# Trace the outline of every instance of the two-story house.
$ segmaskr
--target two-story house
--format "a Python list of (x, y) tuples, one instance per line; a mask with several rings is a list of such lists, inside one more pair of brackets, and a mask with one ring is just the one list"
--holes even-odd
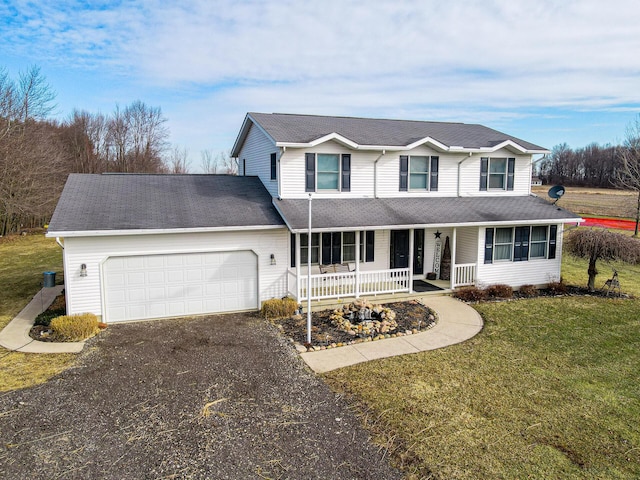
[[(559, 280), (563, 223), (579, 221), (578, 217), (531, 194), (532, 155), (548, 153), (544, 148), (480, 125), (469, 124), (300, 115), (248, 113), (231, 154), (238, 159), (241, 175), (257, 175), (274, 198), (274, 204), (291, 233), (289, 241), (290, 260), (288, 279), (289, 294), (300, 299), (306, 299), (309, 249), (311, 253), (312, 297), (358, 296), (391, 291), (410, 291), (415, 279), (445, 277), (451, 288), (472, 284), (485, 285), (504, 283), (517, 287), (525, 284), (542, 285)], [(449, 244), (451, 272), (446, 276), (442, 263), (446, 238)], [(309, 246), (309, 206), (311, 198), (311, 241)]]
[(47, 232), (63, 246), (68, 313), (94, 312), (108, 322), (255, 309), (266, 299), (288, 295), (297, 299), (354, 297), (413, 290), (415, 280), (433, 278), (450, 288), (475, 284), (543, 285), (560, 278), (563, 223), (577, 223), (580, 218), (530, 193), (532, 155), (547, 153), (546, 149), (480, 125), (300, 115), (248, 113), (231, 152), (239, 166), (239, 176), (197, 175), (70, 175)]

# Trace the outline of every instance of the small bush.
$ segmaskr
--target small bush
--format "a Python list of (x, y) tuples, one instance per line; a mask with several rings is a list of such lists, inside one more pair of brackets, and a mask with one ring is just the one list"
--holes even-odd
[(287, 297), (280, 299), (272, 299), (264, 301), (261, 310), (261, 314), (267, 319), (273, 319), (290, 317), (294, 314), (298, 307), (298, 303), (294, 299)]
[(49, 327), (52, 320), (57, 317), (64, 316), (66, 313), (66, 308), (60, 309), (49, 309), (39, 314), (36, 318), (34, 322), (34, 326), (42, 326)]
[(474, 286), (470, 287), (467, 287), (456, 290), (453, 294), (454, 297), (466, 302), (480, 301), (484, 299), (486, 295), (484, 290)]
[(485, 289), (485, 293), (487, 297), (492, 298), (504, 298), (508, 299), (513, 297), (513, 289), (509, 285), (501, 284), (496, 284), (490, 286)]
[(539, 292), (537, 288), (533, 285), (532, 285), (526, 284), (528, 285), (523, 285), (519, 288), (519, 292), (521, 296), (525, 297), (530, 298), (538, 296)]
[(51, 305), (43, 312), (39, 314), (36, 318), (34, 322), (34, 326), (42, 326), (49, 327), (50, 323), (52, 319), (66, 314), (66, 310), (65, 295), (61, 294), (55, 298)]
[(561, 279), (559, 282), (550, 282), (547, 287), (547, 289), (551, 294), (556, 295), (563, 295), (567, 293), (567, 288), (565, 284)]
[(58, 340), (71, 342), (84, 340), (93, 336), (99, 332), (98, 320), (95, 314), (88, 313), (77, 315), (66, 315), (57, 317), (51, 320), (50, 326)]

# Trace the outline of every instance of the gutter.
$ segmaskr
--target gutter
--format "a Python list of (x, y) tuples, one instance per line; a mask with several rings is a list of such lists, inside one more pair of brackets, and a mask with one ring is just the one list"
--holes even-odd
[(461, 179), (461, 164), (468, 160), (473, 156), (473, 152), (469, 152), (468, 156), (465, 157), (457, 163), (457, 197), (460, 197)]
[(285, 228), (287, 224), (262, 225), (240, 225), (220, 227), (175, 228), (153, 229), (137, 229), (101, 230), (92, 230), (58, 231), (48, 232), (45, 237), (50, 238), (63, 236), (64, 238), (75, 237), (119, 236), (155, 235), (164, 234), (199, 233), (208, 233), (223, 232), (243, 230), (269, 230)]
[(374, 198), (378, 199), (377, 188), (377, 164), (380, 159), (386, 154), (386, 150), (384, 148), (381, 153), (374, 162)]

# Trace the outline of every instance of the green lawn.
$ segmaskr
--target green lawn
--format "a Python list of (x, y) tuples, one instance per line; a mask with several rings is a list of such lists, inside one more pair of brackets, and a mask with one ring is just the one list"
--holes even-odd
[[(529, 478), (573, 478), (577, 479), (640, 478), (640, 384), (638, 380), (640, 365), (640, 300), (608, 299), (589, 297), (564, 297), (481, 304), (475, 306), (485, 320), (485, 327), (478, 336), (462, 344), (435, 351), (365, 363), (326, 374), (326, 380), (335, 390), (349, 394), (379, 443), (389, 448), (394, 461), (408, 473), (408, 478)], [(562, 277), (570, 284), (586, 284), (587, 266), (585, 261), (565, 258)], [(640, 296), (637, 267), (618, 265), (623, 290)], [(602, 263), (598, 283), (603, 283), (612, 272), (608, 265)]]
[[(62, 283), (62, 248), (52, 239), (47, 239), (42, 235), (31, 235), (0, 238), (0, 283), (3, 287), (0, 291), (0, 329), (7, 325), (34, 296), (41, 289), (44, 271), (55, 271), (57, 275), (57, 283)], [(27, 354), (8, 351), (0, 347), (0, 392), (42, 383), (71, 364), (73, 354)]]

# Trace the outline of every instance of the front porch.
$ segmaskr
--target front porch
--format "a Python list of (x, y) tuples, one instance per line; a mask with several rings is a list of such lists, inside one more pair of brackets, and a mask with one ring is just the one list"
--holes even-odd
[[(306, 234), (292, 234), (292, 266), (288, 271), (288, 293), (300, 302), (307, 301), (310, 293), (311, 300), (347, 299), (365, 297), (376, 297), (393, 295), (393, 301), (404, 295), (408, 297), (428, 288), (416, 288), (416, 281), (424, 281), (438, 289), (449, 291), (462, 286), (474, 285), (476, 280), (477, 260), (477, 228), (445, 228), (442, 232), (430, 228), (395, 230), (381, 230), (362, 232), (321, 232), (312, 234), (311, 253), (311, 272), (309, 276), (307, 262), (309, 253), (308, 238)], [(445, 280), (439, 279), (444, 242), (442, 238), (450, 237), (450, 279)], [(328, 258), (348, 261), (340, 264), (343, 268), (323, 268)], [(469, 230), (462, 233), (464, 238), (471, 238), (469, 242), (458, 242), (459, 230)], [(456, 258), (469, 259), (473, 257), (474, 263), (456, 263)], [(426, 280), (427, 274), (431, 277), (436, 276), (436, 280)]]

